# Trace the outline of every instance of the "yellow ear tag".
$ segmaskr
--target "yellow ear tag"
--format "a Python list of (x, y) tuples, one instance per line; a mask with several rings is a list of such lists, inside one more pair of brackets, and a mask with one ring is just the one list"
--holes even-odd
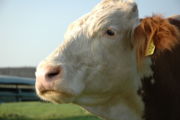
[(151, 40), (151, 41), (147, 47), (146, 51), (145, 56), (149, 56), (153, 54), (154, 54), (155, 48), (155, 46), (153, 40)]

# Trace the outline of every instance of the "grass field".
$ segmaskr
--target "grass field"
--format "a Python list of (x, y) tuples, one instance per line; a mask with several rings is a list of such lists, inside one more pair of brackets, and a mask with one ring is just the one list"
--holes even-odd
[(0, 120), (102, 120), (94, 116), (80, 107), (76, 105), (70, 104), (60, 104), (60, 105), (48, 103), (32, 102), (23, 102), (19, 103), (6, 103), (0, 104)]

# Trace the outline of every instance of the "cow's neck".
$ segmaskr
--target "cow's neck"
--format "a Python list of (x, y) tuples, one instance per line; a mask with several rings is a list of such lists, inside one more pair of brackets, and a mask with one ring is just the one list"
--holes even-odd
[(180, 45), (176, 46), (172, 51), (166, 51), (162, 53), (158, 53), (158, 52), (152, 56), (152, 60), (153, 64), (152, 65), (152, 69), (154, 73), (152, 77), (147, 77), (143, 80), (143, 86), (142, 88), (143, 92), (142, 96), (145, 104), (145, 119), (148, 120), (179, 120), (180, 118), (179, 110), (180, 104), (180, 86), (179, 88), (180, 82), (180, 76), (179, 72), (180, 66), (179, 62), (180, 60), (179, 53), (180, 55)]
[(128, 93), (128, 96), (127, 96), (123, 98), (122, 99), (122, 95), (116, 95), (112, 96), (109, 100), (108, 99), (105, 103), (97, 105), (80, 105), (82, 106), (86, 109), (92, 113), (96, 114), (97, 116), (101, 116), (102, 118), (106, 118), (106, 120), (138, 120), (142, 120), (144, 106), (143, 105), (140, 97), (135, 93)]

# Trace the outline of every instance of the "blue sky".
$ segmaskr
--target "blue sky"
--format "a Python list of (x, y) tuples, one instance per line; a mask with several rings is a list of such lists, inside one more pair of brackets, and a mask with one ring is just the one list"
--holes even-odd
[[(63, 37), (67, 27), (69, 23), (70, 23), (91, 10), (100, 0), (0, 0), (0, 61), (0, 67), (31, 66), (36, 66), (39, 62), (41, 60), (50, 54), (59, 44), (63, 42)], [(160, 13), (166, 16), (170, 16), (176, 14), (180, 14), (180, 0), (136, 0), (138, 5), (140, 18), (141, 17), (152, 15), (152, 13)]]

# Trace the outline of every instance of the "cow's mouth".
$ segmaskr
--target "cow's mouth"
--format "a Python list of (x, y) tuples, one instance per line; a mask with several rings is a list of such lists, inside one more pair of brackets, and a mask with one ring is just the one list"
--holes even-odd
[(56, 90), (42, 90), (44, 91), (39, 91), (39, 96), (43, 99), (47, 101), (48, 101), (56, 103), (64, 103), (71, 102), (74, 95), (70, 93), (60, 91)]

